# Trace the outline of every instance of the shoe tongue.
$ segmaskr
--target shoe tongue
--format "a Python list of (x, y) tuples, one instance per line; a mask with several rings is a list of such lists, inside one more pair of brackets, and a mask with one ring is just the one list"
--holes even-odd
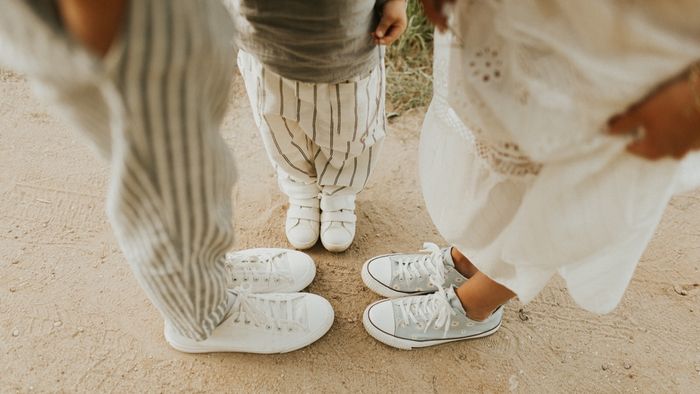
[(454, 268), (455, 264), (452, 257), (451, 251), (452, 247), (447, 247), (442, 250), (442, 255), (444, 264), (447, 266)]
[(455, 292), (455, 288), (452, 286), (449, 287), (445, 289), (445, 293), (446, 291), (448, 301), (454, 310), (466, 316), (466, 312), (462, 305), (461, 301), (460, 301)]

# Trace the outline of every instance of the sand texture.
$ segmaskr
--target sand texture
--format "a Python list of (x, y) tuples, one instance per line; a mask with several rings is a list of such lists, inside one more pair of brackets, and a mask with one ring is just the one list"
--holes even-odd
[[(358, 200), (358, 234), (353, 247), (344, 254), (330, 254), (318, 246), (309, 252), (318, 264), (318, 276), (308, 290), (329, 298), (337, 314), (332, 330), (314, 345), (294, 353), (270, 356), (239, 354), (188, 355), (171, 350), (162, 338), (162, 319), (139, 288), (114, 240), (104, 209), (109, 170), (77, 133), (51, 115), (46, 107), (33, 98), (24, 78), (0, 71), (0, 392), (337, 392), (699, 392), (700, 383), (700, 192), (690, 193), (674, 198), (619, 307), (609, 315), (597, 316), (579, 309), (572, 301), (559, 280), (554, 280), (535, 301), (525, 306), (516, 301), (508, 303), (502, 329), (488, 338), (414, 351), (400, 351), (384, 346), (365, 334), (360, 317), (365, 306), (379, 298), (363, 286), (359, 273), (362, 263), (371, 256), (394, 251), (415, 251), (426, 241), (442, 243), (425, 210), (417, 180), (417, 146), (422, 113), (405, 114), (392, 123), (376, 174)], [(287, 245), (283, 229), (286, 199), (280, 194), (256, 130), (239, 77), (222, 132), (238, 159), (239, 183), (233, 194), (235, 205), (236, 248)]]

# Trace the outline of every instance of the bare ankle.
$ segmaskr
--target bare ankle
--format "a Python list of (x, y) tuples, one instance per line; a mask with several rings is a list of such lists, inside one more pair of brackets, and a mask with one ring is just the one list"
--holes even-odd
[(456, 247), (452, 247), (450, 252), (453, 261), (455, 265), (455, 269), (461, 274), (467, 278), (471, 277), (479, 271), (471, 262), (468, 258), (461, 253)]

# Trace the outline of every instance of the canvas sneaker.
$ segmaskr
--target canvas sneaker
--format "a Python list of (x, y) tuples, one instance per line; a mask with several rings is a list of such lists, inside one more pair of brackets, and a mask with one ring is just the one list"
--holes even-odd
[(469, 319), (452, 287), (446, 289), (439, 288), (437, 292), (426, 295), (380, 300), (368, 306), (363, 314), (363, 323), (366, 330), (372, 337), (385, 344), (396, 348), (409, 350), (413, 348), (433, 346), (445, 343), (488, 336), (497, 331), (501, 324), (503, 312), (502, 306), (497, 309), (484, 321), (476, 321)]
[(164, 333), (167, 342), (177, 350), (188, 353), (233, 352), (260, 353), (265, 354), (290, 352), (307, 346), (319, 339), (330, 329), (334, 319), (334, 311), (327, 300), (317, 295), (306, 293), (285, 293), (257, 294), (251, 293), (249, 288), (239, 288), (229, 291), (231, 307), (228, 315), (214, 330), (208, 338), (202, 341), (197, 341), (182, 335), (171, 325), (166, 323)]
[(356, 195), (351, 195), (335, 196), (321, 195), (321, 240), (324, 247), (331, 252), (344, 252), (353, 242), (356, 230), (355, 199)]
[(441, 285), (460, 287), (467, 279), (456, 270), (451, 254), (451, 247), (441, 249), (433, 243), (425, 243), (421, 253), (413, 254), (394, 253), (375, 257), (366, 261), (361, 270), (361, 275), (364, 283), (373, 291), (383, 296), (391, 298), (435, 292)]
[(316, 267), (312, 258), (305, 253), (293, 250), (277, 248), (256, 248), (226, 253), (226, 266), (229, 272), (229, 279), (230, 287), (236, 287), (249, 284), (253, 293), (265, 293), (276, 292), (283, 293), (300, 291), (309, 286), (315, 277)]

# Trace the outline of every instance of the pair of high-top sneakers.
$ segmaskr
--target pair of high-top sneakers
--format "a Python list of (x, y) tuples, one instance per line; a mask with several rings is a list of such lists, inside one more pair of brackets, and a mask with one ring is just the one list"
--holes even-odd
[(229, 312), (207, 339), (198, 342), (177, 331), (174, 326), (166, 322), (164, 335), (168, 343), (175, 349), (190, 353), (224, 352), (281, 353), (292, 351), (306, 346), (321, 338), (330, 328), (334, 320), (334, 312), (329, 302), (318, 295), (300, 292), (312, 282), (316, 273), (316, 267), (312, 258), (304, 253), (291, 250), (271, 249), (253, 249), (230, 253), (226, 257), (229, 279)]

